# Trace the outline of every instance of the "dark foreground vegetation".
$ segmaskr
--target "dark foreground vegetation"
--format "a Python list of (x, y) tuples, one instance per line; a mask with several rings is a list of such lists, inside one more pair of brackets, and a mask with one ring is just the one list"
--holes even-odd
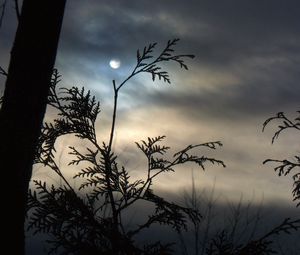
[[(155, 57), (154, 51), (156, 44), (150, 44), (141, 51), (137, 51), (137, 63), (131, 74), (121, 83), (112, 82), (114, 97), (111, 131), (107, 142), (99, 142), (96, 133), (96, 122), (100, 109), (100, 104), (85, 88), (57, 88), (61, 77), (57, 70), (53, 72), (48, 103), (49, 107), (56, 111), (56, 117), (51, 123), (44, 123), (35, 156), (35, 164), (40, 164), (48, 168), (61, 179), (61, 185), (49, 185), (45, 182), (34, 180), (34, 185), (28, 194), (28, 229), (37, 233), (48, 233), (49, 253), (66, 254), (175, 254), (176, 244), (163, 242), (150, 238), (148, 244), (140, 244), (136, 237), (145, 230), (151, 232), (152, 226), (165, 225), (179, 235), (182, 254), (188, 254), (184, 239), (185, 233), (192, 227), (195, 240), (192, 254), (204, 254), (208, 255), (221, 254), (276, 254), (273, 243), (273, 237), (282, 234), (290, 234), (300, 228), (300, 220), (284, 219), (267, 232), (259, 236), (253, 235), (244, 242), (236, 243), (232, 236), (234, 224), (215, 233), (212, 237), (204, 233), (200, 233), (200, 225), (211, 217), (197, 206), (197, 198), (192, 194), (184, 205), (167, 200), (155, 192), (153, 185), (159, 175), (175, 171), (177, 166), (190, 163), (196, 164), (203, 170), (210, 164), (216, 164), (225, 167), (224, 161), (202, 155), (202, 150), (214, 150), (223, 145), (218, 141), (189, 145), (169, 156), (169, 147), (163, 144), (165, 136), (149, 138), (136, 143), (137, 149), (146, 159), (145, 179), (134, 179), (130, 177), (130, 171), (118, 162), (118, 157), (112, 148), (116, 126), (118, 97), (120, 90), (133, 77), (141, 73), (149, 73), (154, 81), (158, 79), (170, 84), (169, 74), (162, 69), (162, 63), (174, 62), (184, 69), (188, 69), (184, 59), (195, 57), (191, 55), (175, 55), (174, 48), (179, 39), (169, 41), (163, 51)], [(85, 147), (69, 147), (69, 154), (74, 157), (68, 164), (74, 167), (74, 177), (80, 184), (78, 189), (73, 186), (62, 170), (57, 162), (55, 145), (59, 137), (71, 134), (84, 141)], [(151, 208), (143, 223), (137, 222), (130, 225), (126, 224), (126, 213), (133, 208), (138, 209), (142, 204)], [(299, 165), (299, 157), (296, 163), (285, 160), (266, 160), (279, 163), (275, 169), (281, 174), (287, 175)], [(299, 123), (290, 121), (281, 113), (275, 116), (283, 121), (274, 137), (278, 137), (280, 132), (288, 128), (299, 128)], [(293, 175), (295, 182), (293, 193), (294, 199), (299, 201), (299, 172)], [(272, 118), (265, 122), (264, 127), (273, 119)], [(199, 242), (200, 235), (205, 237)]]

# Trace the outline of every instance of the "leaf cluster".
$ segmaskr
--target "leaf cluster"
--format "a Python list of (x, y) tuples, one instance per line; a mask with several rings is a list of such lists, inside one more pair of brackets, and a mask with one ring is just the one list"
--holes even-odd
[(78, 138), (87, 139), (93, 142), (96, 142), (95, 123), (97, 116), (100, 111), (100, 104), (96, 100), (94, 96), (91, 96), (90, 91), (85, 92), (83, 87), (80, 91), (77, 87), (67, 88), (60, 88), (58, 92), (56, 88), (60, 80), (60, 76), (57, 70), (54, 70), (51, 81), (50, 89), (48, 97), (48, 105), (57, 110), (58, 114), (58, 118), (54, 119), (53, 123), (44, 123), (43, 125), (41, 134), (38, 141), (38, 145), (36, 146), (35, 163), (42, 163), (46, 165), (54, 158), (53, 154), (55, 151), (55, 143), (57, 138), (63, 135), (70, 134), (75, 134)]
[[(152, 187), (155, 178), (165, 172), (174, 171), (174, 167), (188, 162), (195, 163), (204, 169), (204, 163), (207, 161), (225, 166), (222, 161), (190, 154), (191, 150), (198, 147), (206, 147), (212, 149), (221, 146), (221, 142), (213, 142), (196, 145), (190, 145), (173, 155), (173, 160), (163, 158), (170, 148), (160, 144), (166, 136), (160, 136), (136, 143), (137, 146), (148, 160), (146, 179), (132, 180), (129, 173), (124, 166), (119, 166), (116, 156), (104, 142), (101, 147), (96, 142), (94, 122), (94, 117), (98, 112), (98, 104), (87, 94), (79, 93), (79, 89), (66, 90), (64, 97), (56, 98), (57, 92), (50, 94), (49, 104), (59, 110), (60, 119), (54, 121), (55, 124), (44, 124), (39, 151), (41, 152), (35, 163), (43, 163), (59, 174), (65, 183), (63, 187), (52, 186), (48, 188), (45, 183), (35, 181), (35, 191), (30, 191), (28, 196), (28, 210), (33, 211), (29, 219), (29, 229), (35, 229), (35, 232), (45, 232), (52, 235), (53, 252), (63, 249), (73, 253), (77, 250), (89, 248), (94, 249), (112, 249), (112, 243), (114, 223), (114, 216), (112, 212), (114, 209), (117, 216), (118, 242), (131, 243), (135, 235), (155, 224), (167, 225), (178, 231), (187, 230), (187, 220), (197, 221), (201, 220), (200, 212), (167, 201), (153, 192)], [(86, 148), (85, 153), (71, 146), (70, 153), (74, 158), (69, 165), (82, 167), (74, 177), (84, 180), (76, 192), (62, 174), (56, 163), (53, 151), (56, 139), (60, 136), (72, 133), (80, 138), (89, 140), (94, 148)], [(122, 224), (121, 220), (123, 212), (129, 207), (133, 206), (139, 201), (143, 201), (154, 205), (154, 210), (145, 223), (134, 228), (126, 230)], [(86, 125), (82, 128), (75, 128), (70, 124), (82, 122)], [(90, 107), (91, 113), (77, 107), (84, 104)], [(100, 241), (90, 244), (91, 236)], [(85, 197), (80, 197), (80, 190), (84, 191)], [(75, 97), (78, 102), (74, 103)], [(63, 125), (58, 123), (68, 123)]]
[(152, 80), (153, 82), (157, 78), (162, 81), (171, 84), (171, 80), (170, 79), (169, 74), (166, 70), (162, 69), (164, 68), (160, 65), (165, 62), (174, 62), (178, 64), (182, 69), (188, 70), (188, 66), (185, 64), (184, 59), (189, 58), (193, 59), (196, 56), (189, 54), (182, 54), (176, 55), (175, 53), (174, 46), (178, 43), (179, 39), (174, 39), (168, 41), (165, 47), (157, 57), (154, 56), (154, 50), (158, 43), (151, 43), (147, 46), (144, 47), (143, 51), (137, 50), (136, 59), (137, 63), (132, 72), (119, 86), (115, 88), (117, 92), (121, 88), (122, 88), (125, 83), (133, 77), (141, 73), (146, 73), (151, 74)]
[(45, 182), (38, 181), (34, 181), (35, 186), (35, 190), (30, 190), (28, 196), (28, 209), (34, 209), (29, 218), (28, 223), (28, 230), (34, 230), (35, 234), (40, 232), (50, 234), (52, 238), (48, 242), (52, 245), (49, 254), (58, 252), (61, 254), (79, 254), (84, 251), (93, 250), (95, 251), (100, 250), (96, 247), (105, 247), (109, 248), (109, 243), (106, 239), (108, 229), (106, 227), (107, 224), (103, 224), (100, 218), (96, 220), (93, 214), (93, 205), (89, 200), (85, 200), (81, 198), (66, 186), (62, 187), (47, 187)]
[[(187, 229), (188, 220), (195, 222), (201, 220), (200, 212), (168, 201), (153, 192), (153, 184), (156, 178), (161, 174), (174, 171), (176, 166), (190, 162), (195, 163), (204, 169), (206, 162), (219, 164), (225, 167), (222, 161), (194, 154), (193, 151), (200, 147), (214, 149), (222, 145), (219, 141), (195, 145), (190, 145), (174, 154), (171, 160), (166, 154), (170, 148), (161, 144), (165, 136), (160, 136), (136, 143), (137, 147), (147, 159), (146, 178), (142, 179), (133, 179), (126, 167), (119, 164), (117, 155), (113, 152), (111, 147), (115, 127), (116, 111), (119, 89), (134, 75), (144, 72), (152, 74), (152, 79), (158, 78), (170, 83), (168, 73), (162, 70), (158, 63), (172, 61), (178, 63), (181, 68), (188, 69), (182, 57), (193, 57), (193, 55), (175, 55), (172, 48), (179, 40), (175, 39), (168, 42), (166, 47), (156, 59), (151, 54), (156, 44), (151, 44), (141, 53), (137, 52), (137, 65), (130, 76), (117, 87), (113, 80), (115, 96), (111, 134), (108, 145), (97, 141), (95, 124), (100, 108), (99, 102), (87, 91), (75, 87), (57, 89), (61, 77), (56, 69), (53, 73), (48, 101), (48, 105), (57, 110), (57, 117), (51, 122), (43, 125), (36, 152), (35, 163), (50, 167), (63, 181), (63, 186), (57, 187), (53, 186), (49, 187), (44, 183), (35, 180), (35, 189), (29, 191), (28, 200), (29, 229), (50, 234), (52, 238), (49, 242), (52, 246), (51, 252), (62, 252), (66, 254), (170, 254), (170, 244), (162, 244), (158, 242), (150, 243), (141, 247), (135, 243), (135, 236), (141, 232), (146, 230), (155, 224), (167, 225), (179, 232)], [(71, 147), (69, 153), (74, 157), (68, 164), (74, 167), (74, 178), (80, 180), (79, 190), (74, 189), (70, 182), (66, 179), (56, 161), (55, 155), (55, 144), (58, 138), (71, 133), (80, 139), (88, 141), (90, 145), (86, 149)], [(134, 208), (139, 201), (152, 205), (153, 210), (143, 224), (136, 224), (126, 228), (123, 221), (125, 211), (129, 208)]]
[(279, 112), (274, 116), (267, 119), (263, 124), (263, 131), (264, 131), (266, 127), (270, 122), (277, 121), (279, 122), (278, 127), (278, 129), (274, 134), (272, 138), (272, 143), (274, 143), (275, 139), (277, 139), (282, 132), (287, 130), (288, 129), (295, 129), (300, 131), (300, 111), (297, 111), (297, 112), (299, 116), (297, 117), (293, 120), (289, 119), (283, 112)]
[[(138, 72), (142, 72), (151, 73), (153, 82), (157, 78), (164, 81), (171, 84), (168, 72), (163, 70), (158, 64), (165, 61), (171, 61), (175, 62), (179, 64), (181, 69), (182, 68), (189, 70), (183, 59), (185, 57), (190, 58), (194, 58), (194, 55), (173, 55), (174, 50), (173, 48), (177, 43), (180, 39), (174, 39), (168, 41), (166, 46), (158, 57), (154, 58), (154, 56), (152, 55), (154, 47), (158, 44), (154, 43), (149, 44), (148, 47), (144, 47), (143, 52), (137, 51), (137, 63), (136, 67), (134, 71)], [(149, 59), (155, 59), (149, 62), (145, 61)]]
[[(297, 206), (300, 206), (300, 156), (294, 156), (294, 160), (283, 159), (283, 160), (272, 159), (268, 159), (263, 162), (264, 164), (269, 163), (275, 163), (278, 165), (274, 169), (278, 174), (280, 176), (284, 175), (285, 176), (289, 175), (291, 172), (295, 172), (292, 174), (293, 182), (294, 180), (292, 193), (294, 201), (298, 201)], [(288, 129), (292, 129), (300, 131), (300, 111), (297, 111), (298, 115), (294, 120), (289, 119), (283, 112), (278, 112), (275, 116), (268, 119), (264, 122), (263, 126), (263, 130), (265, 130), (266, 126), (271, 122), (275, 121), (279, 121), (278, 129), (272, 138), (272, 144), (277, 139), (282, 132)]]

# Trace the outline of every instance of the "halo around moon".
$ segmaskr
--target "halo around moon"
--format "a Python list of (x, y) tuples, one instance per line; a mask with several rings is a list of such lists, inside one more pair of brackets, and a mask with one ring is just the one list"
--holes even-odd
[(121, 63), (122, 62), (118, 59), (111, 59), (109, 63), (110, 67), (114, 69), (118, 69), (120, 67)]

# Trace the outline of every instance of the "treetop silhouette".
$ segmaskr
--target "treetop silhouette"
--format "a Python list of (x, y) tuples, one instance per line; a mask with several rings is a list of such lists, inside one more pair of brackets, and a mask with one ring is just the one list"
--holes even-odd
[[(134, 180), (130, 177), (130, 171), (118, 164), (118, 156), (111, 150), (116, 126), (118, 95), (119, 91), (131, 78), (140, 73), (150, 73), (154, 82), (156, 78), (170, 84), (170, 76), (159, 64), (163, 62), (174, 62), (179, 64), (181, 68), (188, 69), (183, 58), (193, 58), (193, 55), (175, 55), (173, 48), (179, 40), (175, 39), (169, 41), (158, 57), (153, 57), (152, 53), (157, 43), (150, 44), (141, 52), (137, 50), (137, 63), (131, 74), (124, 81), (118, 85), (113, 80), (114, 100), (114, 106), (110, 136), (107, 143), (97, 141), (95, 122), (100, 111), (100, 105), (89, 91), (75, 87), (58, 89), (57, 85), (60, 81), (60, 75), (56, 69), (53, 73), (47, 104), (57, 110), (58, 117), (51, 123), (44, 123), (37, 148), (35, 159), (35, 163), (50, 167), (65, 183), (59, 187), (47, 187), (46, 183), (41, 181), (34, 181), (36, 190), (30, 190), (28, 197), (28, 210), (32, 211), (29, 217), (28, 229), (33, 229), (37, 232), (45, 232), (51, 235), (52, 252), (63, 251), (67, 254), (95, 254), (100, 252), (104, 254), (155, 254), (159, 252), (170, 250), (170, 244), (152, 243), (141, 248), (135, 243), (134, 239), (137, 234), (155, 224), (168, 225), (178, 232), (182, 231), (187, 228), (187, 220), (194, 222), (201, 220), (201, 214), (196, 210), (182, 206), (166, 200), (154, 192), (153, 183), (158, 176), (164, 173), (175, 171), (176, 166), (188, 163), (195, 163), (204, 169), (206, 163), (218, 164), (225, 167), (223, 161), (195, 154), (196, 149), (216, 149), (223, 145), (219, 141), (187, 146), (170, 157), (166, 157), (169, 147), (162, 144), (165, 136), (159, 136), (136, 142), (137, 147), (147, 159), (146, 178)], [(55, 143), (57, 138), (67, 134), (73, 134), (79, 138), (89, 141), (90, 145), (84, 150), (71, 147), (69, 153), (75, 157), (68, 165), (81, 168), (73, 177), (84, 179), (79, 188), (81, 192), (75, 190), (63, 174), (55, 159)], [(127, 229), (123, 223), (125, 211), (137, 204), (137, 202), (152, 204), (154, 210), (143, 223)]]

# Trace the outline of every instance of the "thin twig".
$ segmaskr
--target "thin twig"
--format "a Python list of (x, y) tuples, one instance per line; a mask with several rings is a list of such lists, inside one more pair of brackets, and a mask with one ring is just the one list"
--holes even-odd
[(115, 125), (116, 119), (116, 115), (118, 99), (118, 91), (120, 87), (117, 89), (115, 82), (115, 80), (113, 80), (114, 97), (114, 103), (113, 110), (112, 123), (110, 137), (108, 147), (108, 154), (110, 153), (113, 141), (114, 135)]
[(117, 209), (111, 186), (111, 177), (112, 173), (110, 157), (111, 149), (113, 141), (114, 135), (115, 126), (118, 97), (118, 90), (116, 87), (115, 80), (113, 80), (114, 98), (114, 104), (112, 122), (111, 130), (108, 147), (107, 152), (105, 156), (105, 162), (106, 166), (105, 167), (107, 171), (105, 178), (107, 183), (108, 189), (108, 193), (111, 205), (113, 215), (114, 223), (116, 227), (115, 231), (118, 231), (118, 213)]

